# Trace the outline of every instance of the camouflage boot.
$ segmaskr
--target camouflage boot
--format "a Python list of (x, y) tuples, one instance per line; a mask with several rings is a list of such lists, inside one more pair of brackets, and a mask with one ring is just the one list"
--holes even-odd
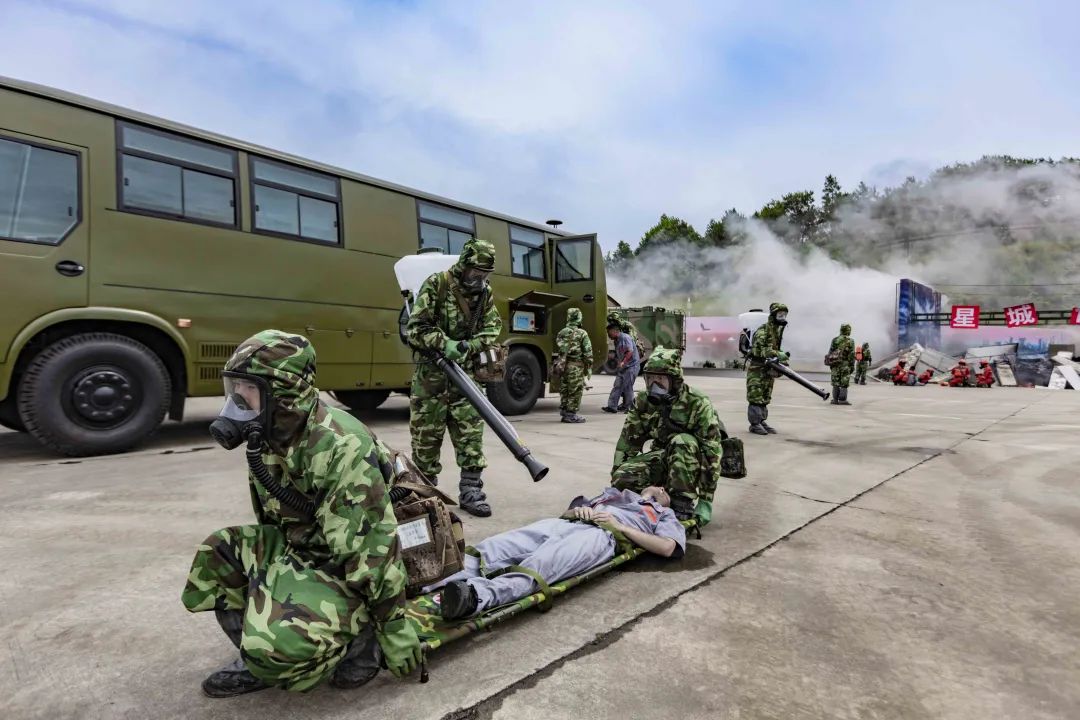
[(767, 435), (768, 431), (762, 424), (767, 414), (766, 406), (752, 404), (748, 406), (747, 415), (750, 425), (749, 429), (751, 433), (762, 435)]
[[(256, 678), (249, 672), (240, 657), (207, 677), (202, 684), (203, 691), (208, 696), (214, 698), (232, 697), (265, 689), (270, 687)], [(216, 619), (232, 643), (239, 649), (241, 643), (244, 615), (242, 610), (215, 610)]]
[(345, 656), (335, 670), (329, 682), (331, 686), (341, 689), (352, 689), (360, 687), (374, 678), (379, 672), (382, 659), (381, 647), (377, 641), (373, 627), (370, 623), (351, 643)]
[(465, 511), (477, 517), (488, 517), (493, 513), (487, 501), (486, 494), (482, 491), (483, 483), (480, 470), (462, 470), (459, 485), (459, 506)]

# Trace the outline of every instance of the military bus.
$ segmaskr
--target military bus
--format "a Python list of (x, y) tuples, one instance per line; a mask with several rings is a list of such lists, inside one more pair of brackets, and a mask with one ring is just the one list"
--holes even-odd
[(353, 410), (373, 410), (393, 392), (407, 392), (415, 360), (396, 332), (401, 299), (391, 266), (399, 258), (431, 247), (456, 255), (466, 240), (477, 235), (496, 244), (498, 265), (491, 279), (509, 350), (506, 382), (487, 388), (493, 402), (504, 414), (526, 413), (545, 391), (554, 337), (572, 306), (580, 307), (595, 346), (603, 347), (606, 290), (602, 254), (594, 235), (567, 235), (552, 228), (46, 87), (0, 78), (0, 425), (27, 432), (55, 452), (77, 456), (118, 452), (139, 444), (167, 417), (182, 420), (186, 397), (221, 394), (221, 368), (239, 342), (260, 329), (275, 328), (307, 335), (317, 349), (319, 385)]

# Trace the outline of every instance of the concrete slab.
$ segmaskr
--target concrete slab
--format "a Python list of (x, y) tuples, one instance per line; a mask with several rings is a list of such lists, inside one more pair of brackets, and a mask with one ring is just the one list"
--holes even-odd
[[(648, 560), (582, 588), (547, 614), (521, 617), (497, 631), (448, 648), (433, 657), (431, 682), (425, 686), (381, 676), (363, 690), (350, 693), (324, 688), (304, 697), (269, 691), (222, 702), (205, 699), (197, 686), (206, 673), (230, 659), (231, 650), (210, 615), (189, 616), (178, 598), (195, 545), (213, 529), (251, 521), (241, 455), (215, 449), (205, 432), (220, 403), (215, 398), (192, 401), (187, 422), (167, 424), (147, 447), (129, 455), (73, 461), (50, 457), (23, 435), (0, 432), (0, 501), (7, 510), (0, 534), (9, 569), (0, 579), (0, 630), (7, 641), (0, 662), (0, 690), (7, 718), (228, 717), (259, 714), (292, 717), (444, 717), (462, 707), (470, 714), (493, 711), (495, 699), (519, 696), (529, 679), (568, 677), (549, 692), (570, 694), (587, 666), (600, 668), (610, 678), (623, 677), (632, 669), (605, 638), (648, 617), (676, 633), (684, 622), (671, 599), (714, 591), (727, 581), (697, 587), (729, 566), (744, 574), (793, 542), (782, 543), (758, 558), (756, 554), (794, 532), (793, 539), (836, 520), (836, 506), (897, 475), (844, 510), (882, 532), (896, 520), (922, 527), (928, 518), (915, 482), (911, 498), (901, 492), (915, 465), (944, 463), (957, 446), (977, 448), (1002, 431), (995, 461), (972, 466), (976, 480), (1020, 455), (1038, 467), (1038, 456), (1019, 445), (1037, 441), (1054, 449), (1055, 467), (1077, 466), (1077, 451), (1038, 427), (1063, 428), (1058, 398), (1074, 396), (1019, 390), (948, 392), (936, 388), (852, 387), (852, 408), (828, 406), (792, 383), (779, 382), (770, 419), (783, 434), (766, 438), (746, 434), (742, 379), (719, 375), (691, 380), (713, 397), (730, 431), (745, 438), (750, 474), (744, 481), (723, 481), (716, 498), (717, 522), (678, 564)], [(488, 489), (497, 514), (488, 520), (467, 519), (466, 534), (475, 539), (560, 512), (571, 497), (603, 487), (623, 417), (600, 414), (609, 378), (597, 377), (583, 407), (590, 421), (582, 426), (558, 423), (556, 399), (544, 399), (535, 413), (513, 420), (537, 457), (553, 467), (549, 477), (536, 485), (488, 433)], [(737, 607), (720, 611), (726, 600), (709, 599), (717, 617), (694, 626), (698, 639), (726, 631), (725, 616), (752, 617), (763, 604), (762, 625), (779, 589), (761, 581), (757, 588), (772, 588), (760, 597), (750, 590), (731, 599)], [(407, 405), (401, 397), (364, 419), (390, 444), (408, 446)], [(799, 573), (799, 555), (782, 579), (808, 598), (821, 591), (822, 575), (810, 565)], [(760, 644), (726, 650), (728, 660), (707, 660), (711, 672), (735, 660), (749, 670), (766, 661)], [(820, 556), (847, 557), (854, 537), (821, 538)], [(642, 700), (655, 697), (652, 686), (642, 686), (640, 695), (629, 692), (621, 716), (636, 717)], [(789, 642), (817, 647), (823, 640), (798, 624), (785, 630)], [(778, 684), (774, 699), (759, 698), (750, 708), (797, 707), (784, 698), (792, 687)], [(863, 554), (915, 552), (902, 543), (919, 543), (913, 533), (894, 535), (901, 548), (862, 547)], [(696, 717), (715, 702), (685, 699), (674, 706), (682, 717)], [(533, 709), (551, 708), (546, 717), (564, 717), (552, 695), (532, 696)], [(1034, 508), (1032, 513), (1064, 512), (1057, 522), (1072, 522), (1069, 506), (1057, 501)], [(669, 667), (694, 654), (692, 642), (675, 657), (656, 660)], [(1066, 578), (1067, 563), (1058, 553), (1052, 571)], [(991, 498), (974, 511), (991, 516), (996, 508)], [(976, 577), (988, 571), (975, 563), (964, 571)], [(448, 473), (441, 484), (453, 493), (456, 478)], [(452, 454), (447, 443), (443, 460), (452, 468)], [(595, 716), (586, 708), (573, 714)]]

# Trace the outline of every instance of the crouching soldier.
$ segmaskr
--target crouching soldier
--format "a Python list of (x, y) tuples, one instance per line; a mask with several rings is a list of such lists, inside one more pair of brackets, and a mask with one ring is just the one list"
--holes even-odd
[(272, 687), (307, 692), (326, 680), (340, 689), (361, 686), (377, 674), (381, 659), (396, 676), (410, 673), (420, 660), (419, 639), (403, 616), (407, 576), (398, 552), (397, 525), (386, 484), (393, 478), (389, 452), (358, 419), (321, 401), (315, 384), (315, 351), (305, 338), (272, 330), (257, 334), (240, 345), (224, 369), (226, 404), (210, 429), (216, 441), (228, 450), (247, 442), (248, 480), (257, 524), (228, 527), (211, 534), (197, 550), (181, 601), (189, 612), (213, 611), (225, 634), (240, 652), (240, 658), (206, 678), (202, 688), (210, 697), (227, 697)]
[[(663, 487), (671, 496), (671, 508), (680, 520), (696, 516), (703, 527), (711, 518), (713, 497), (720, 474), (724, 428), (708, 396), (684, 383), (680, 351), (656, 347), (644, 367), (646, 390), (639, 392), (631, 406), (615, 451), (612, 473), (612, 487), (640, 492), (651, 486)], [(644, 452), (644, 444), (651, 440), (650, 451)]]

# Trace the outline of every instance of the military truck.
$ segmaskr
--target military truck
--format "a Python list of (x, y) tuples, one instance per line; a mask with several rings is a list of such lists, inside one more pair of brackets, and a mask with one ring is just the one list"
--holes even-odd
[(393, 392), (407, 392), (415, 358), (398, 340), (397, 321), (402, 302), (391, 267), (398, 258), (431, 247), (456, 255), (469, 237), (480, 236), (496, 244), (497, 268), (491, 279), (509, 350), (506, 382), (487, 388), (492, 401), (506, 415), (527, 412), (544, 392), (554, 339), (571, 305), (583, 309), (585, 327), (599, 347), (604, 338), (606, 295), (603, 258), (595, 235), (570, 236), (545, 226), (46, 87), (0, 78), (0, 425), (27, 432), (53, 451), (74, 456), (120, 452), (142, 442), (165, 419), (182, 420), (186, 397), (222, 394), (221, 368), (239, 342), (261, 329), (276, 328), (308, 335), (318, 354), (318, 384), (352, 409), (373, 410)]
[[(644, 349), (643, 365), (654, 347), (678, 348), (686, 350), (685, 315), (681, 310), (668, 310), (662, 307), (644, 306), (642, 307), (610, 307), (608, 312), (616, 312), (632, 324)], [(608, 351), (601, 371), (613, 375), (617, 365), (612, 341), (608, 337), (605, 344)]]

